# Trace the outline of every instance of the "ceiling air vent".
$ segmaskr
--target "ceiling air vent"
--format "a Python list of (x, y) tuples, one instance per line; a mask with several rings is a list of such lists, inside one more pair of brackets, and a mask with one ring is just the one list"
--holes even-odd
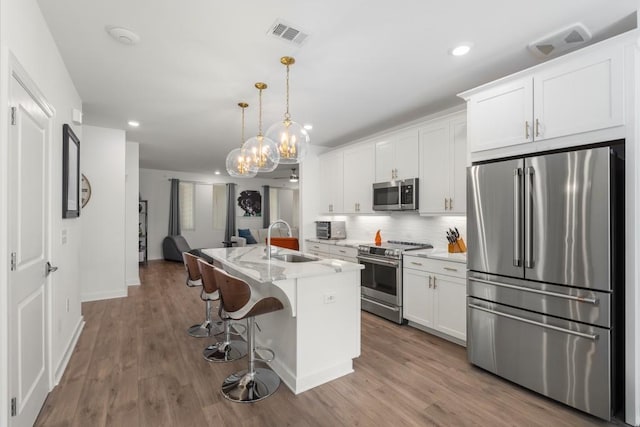
[(277, 20), (269, 29), (268, 33), (282, 40), (293, 43), (299, 46), (303, 44), (306, 39), (308, 38), (308, 34), (304, 32), (300, 29), (292, 26), (286, 23), (281, 20)]
[(580, 47), (591, 40), (591, 34), (587, 28), (581, 23), (577, 23), (558, 31), (547, 35), (529, 44), (528, 49), (534, 54), (539, 57), (544, 58), (551, 56), (555, 56), (563, 52), (576, 49)]

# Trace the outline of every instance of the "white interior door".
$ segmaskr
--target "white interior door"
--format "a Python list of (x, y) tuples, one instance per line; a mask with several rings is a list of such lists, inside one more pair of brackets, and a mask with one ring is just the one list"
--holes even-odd
[(47, 184), (49, 176), (47, 156), (50, 137), (50, 115), (30, 94), (13, 75), (10, 84), (10, 107), (11, 115), (9, 133), (9, 188), (8, 223), (9, 249), (12, 258), (9, 279), (9, 390), (12, 401), (11, 426), (32, 426), (49, 391), (47, 286), (48, 230), (49, 225)]

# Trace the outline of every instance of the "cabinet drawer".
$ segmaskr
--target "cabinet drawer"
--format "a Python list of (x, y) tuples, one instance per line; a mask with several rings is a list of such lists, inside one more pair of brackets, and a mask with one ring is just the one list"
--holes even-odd
[(462, 278), (466, 278), (466, 264), (420, 257), (408, 256), (404, 256), (404, 268), (412, 269), (416, 270), (445, 275)]
[(310, 252), (320, 252), (324, 253), (324, 256), (328, 256), (330, 252), (330, 245), (322, 243), (308, 242), (307, 243), (307, 250)]
[(358, 252), (357, 248), (348, 247), (344, 246), (331, 245), (329, 251), (330, 255), (337, 258), (346, 260), (355, 259), (357, 256), (357, 252)]

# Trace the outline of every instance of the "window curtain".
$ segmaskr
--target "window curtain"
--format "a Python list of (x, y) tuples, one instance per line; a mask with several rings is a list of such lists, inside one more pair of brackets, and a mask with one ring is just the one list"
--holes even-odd
[(179, 179), (171, 179), (170, 206), (169, 220), (168, 235), (170, 236), (177, 235), (181, 235), (180, 224), (180, 217), (179, 194)]
[(236, 183), (227, 183), (226, 186), (226, 192), (227, 210), (226, 215), (225, 236), (224, 240), (227, 242), (231, 242), (231, 237), (236, 234), (235, 207), (235, 203)]
[(270, 215), (270, 185), (264, 185), (263, 188), (262, 216), (263, 218), (263, 228), (268, 228), (271, 222)]

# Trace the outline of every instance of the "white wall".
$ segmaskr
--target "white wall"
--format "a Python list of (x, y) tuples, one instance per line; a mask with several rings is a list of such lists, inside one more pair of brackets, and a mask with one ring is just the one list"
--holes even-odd
[(82, 212), (81, 219), (84, 232), (82, 237), (81, 272), (81, 299), (87, 301), (128, 296), (125, 275), (125, 173), (126, 153), (125, 132), (121, 130), (84, 126), (84, 138), (81, 153), (81, 169), (92, 185), (92, 197)]
[(138, 248), (139, 216), (138, 204), (139, 196), (139, 143), (126, 141), (126, 148), (125, 173), (125, 268), (125, 280), (127, 285), (140, 285)]
[[(170, 184), (169, 179), (176, 178), (181, 180), (199, 182), (204, 184), (196, 184), (195, 230), (191, 231), (183, 230), (182, 234), (192, 248), (213, 247), (221, 247), (224, 239), (224, 229), (214, 230), (212, 212), (212, 188), (210, 184), (224, 184), (228, 182), (237, 183), (235, 201), (242, 190), (257, 190), (262, 192), (262, 185), (291, 188), (293, 185), (282, 180), (262, 179), (258, 177), (249, 179), (237, 179), (221, 176), (173, 171), (146, 169), (140, 168), (140, 194), (143, 200), (148, 200), (148, 219), (149, 223), (148, 256), (150, 260), (163, 258), (162, 249), (162, 240), (167, 236), (169, 216)], [(261, 228), (263, 219), (259, 217), (241, 217), (243, 211), (236, 206), (236, 228)]]
[[(49, 193), (51, 222), (50, 257), (52, 264), (61, 268), (51, 276), (50, 286), (47, 290), (49, 302), (51, 330), (49, 356), (52, 376), (51, 387), (61, 377), (73, 343), (82, 326), (79, 284), (79, 258), (82, 232), (80, 219), (61, 219), (61, 193), (62, 123), (71, 123), (71, 108), (81, 110), (82, 103), (35, 0), (0, 0), (0, 379), (0, 425), (9, 425), (8, 402), (8, 379), (7, 318), (7, 285), (9, 278), (7, 237), (7, 189), (10, 184), (7, 180), (8, 109), (9, 54), (13, 54), (55, 110), (49, 162), (51, 174)], [(83, 141), (82, 128), (74, 125), (74, 132)], [(67, 234), (66, 244), (62, 243), (61, 235), (64, 230)]]

